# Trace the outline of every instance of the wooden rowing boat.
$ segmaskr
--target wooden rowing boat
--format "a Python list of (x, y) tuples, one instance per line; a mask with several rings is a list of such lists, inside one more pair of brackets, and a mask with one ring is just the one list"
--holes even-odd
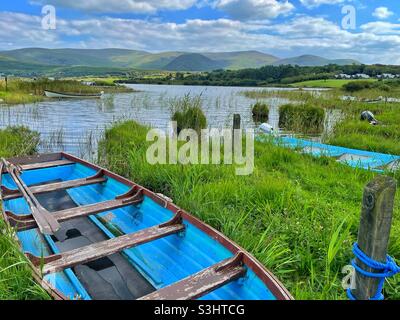
[(67, 98), (71, 99), (76, 98), (76, 99), (89, 98), (100, 98), (103, 96), (104, 92), (102, 92), (98, 94), (81, 94), (63, 93), (46, 90), (44, 92), (46, 97), (52, 98), (56, 98), (60, 99)]
[(292, 300), (290, 294), (271, 272), (247, 252), (222, 234), (175, 205), (172, 200), (102, 168), (65, 153), (58, 153), (3, 160), (0, 165), (2, 212), (5, 221), (16, 230), (16, 236), (22, 250), (29, 259), (36, 280), (56, 299), (99, 299), (184, 300), (191, 299), (230, 300)]

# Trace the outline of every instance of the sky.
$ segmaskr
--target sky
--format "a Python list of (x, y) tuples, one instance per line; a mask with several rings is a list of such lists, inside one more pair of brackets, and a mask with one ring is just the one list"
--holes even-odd
[[(0, 51), (31, 47), (56, 48), (121, 48), (153, 52), (170, 51), (211, 52), (256, 50), (284, 58), (306, 54), (318, 55), (332, 59), (347, 58), (356, 59), (364, 63), (400, 64), (400, 11), (399, 0), (146, 0), (0, 0)], [(49, 4), (55, 11), (49, 11)]]

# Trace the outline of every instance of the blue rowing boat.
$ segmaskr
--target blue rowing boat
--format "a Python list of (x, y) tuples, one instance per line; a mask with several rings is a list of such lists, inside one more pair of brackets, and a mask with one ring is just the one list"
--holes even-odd
[[(312, 155), (318, 157), (325, 156), (335, 158), (338, 162), (343, 163), (352, 167), (375, 171), (378, 172), (395, 171), (400, 169), (400, 156), (372, 152), (335, 146), (287, 136), (283, 136), (281, 137), (274, 137), (273, 142), (287, 148), (298, 150), (303, 153)], [(270, 139), (271, 135), (260, 135), (258, 140)]]
[(17, 239), (32, 268), (34, 277), (55, 299), (96, 300), (114, 299), (123, 300), (179, 300), (196, 299), (219, 300), (288, 300), (293, 298), (271, 272), (247, 252), (222, 234), (175, 205), (171, 200), (104, 169), (68, 154), (51, 154), (2, 160), (0, 165), (2, 212), (4, 218), (10, 227), (15, 228)]

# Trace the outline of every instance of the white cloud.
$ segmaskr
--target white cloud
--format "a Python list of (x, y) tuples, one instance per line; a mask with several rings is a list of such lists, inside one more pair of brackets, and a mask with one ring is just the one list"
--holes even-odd
[(341, 3), (347, 1), (345, 0), (300, 0), (301, 3), (308, 8), (315, 8), (321, 5), (328, 4), (332, 5), (335, 4)]
[(377, 7), (373, 13), (373, 17), (374, 16), (380, 19), (386, 19), (395, 14), (386, 7), (378, 7), (378, 9)]
[(179, 23), (164, 22), (156, 20), (120, 19), (108, 17), (73, 20), (57, 19), (57, 30), (46, 31), (41, 28), (40, 17), (8, 12), (0, 12), (0, 50), (28, 47), (41, 47), (56, 48), (65, 47), (88, 48), (121, 48), (152, 51), (166, 51), (170, 50), (200, 52), (217, 51), (258, 50), (281, 56), (293, 56), (303, 54), (314, 54), (332, 58), (355, 58), (367, 63), (394, 63), (400, 49), (399, 25), (379, 22), (363, 25), (360, 32), (355, 33), (341, 28), (336, 24), (321, 17), (298, 16), (281, 23), (269, 23), (249, 22), (227, 19), (208, 20), (194, 19)]
[(282, 1), (283, 0), (217, 0), (212, 3), (212, 7), (222, 10), (229, 14), (232, 18), (242, 20), (261, 20), (275, 18), (281, 15), (285, 15), (293, 11), (295, 8), (293, 4), (286, 0)]
[(361, 26), (361, 29), (367, 32), (372, 33), (379, 35), (384, 35), (384, 34), (388, 35), (393, 34), (400, 34), (400, 24), (391, 23), (389, 22), (380, 21), (377, 21), (373, 22), (367, 23)]
[(66, 0), (32, 0), (31, 3), (36, 4), (45, 5), (49, 4), (66, 8), (70, 8), (85, 11), (104, 13), (154, 13), (160, 10), (184, 10), (193, 6), (196, 2), (196, 0), (80, 0), (76, 1)]

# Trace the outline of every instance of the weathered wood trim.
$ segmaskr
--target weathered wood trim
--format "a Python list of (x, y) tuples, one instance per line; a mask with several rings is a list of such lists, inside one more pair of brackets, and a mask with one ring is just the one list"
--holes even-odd
[(243, 253), (240, 252), (234, 257), (223, 261), (199, 272), (180, 281), (141, 298), (138, 300), (192, 300), (200, 298), (213, 291), (225, 285), (242, 277), (246, 274), (246, 270), (243, 265)]
[(50, 153), (48, 154), (40, 154), (28, 156), (24, 156), (8, 158), (7, 160), (11, 163), (17, 165), (23, 165), (28, 164), (39, 163), (55, 161), (62, 160), (62, 154), (60, 153)]
[(48, 168), (60, 166), (70, 165), (74, 164), (74, 162), (69, 160), (58, 160), (56, 161), (47, 162), (28, 164), (20, 165), (21, 170), (24, 171), (34, 170)]
[[(43, 275), (59, 272), (77, 265), (84, 264), (122, 251), (126, 249), (130, 248), (178, 233), (184, 230), (185, 226), (182, 224), (174, 223), (164, 227), (157, 226), (145, 229), (132, 234), (122, 236), (112, 239), (92, 244), (85, 247), (75, 249), (64, 253), (43, 258), (33, 256), (29, 253), (28, 257), (36, 267), (41, 266), (41, 271)], [(172, 221), (178, 221), (175, 217)]]
[(31, 210), (31, 213), (34, 218), (35, 222), (43, 234), (53, 234), (60, 229), (60, 225), (54, 217), (45, 209), (41, 206), (39, 202), (34, 196), (30, 190), (19, 176), (19, 175), (15, 166), (11, 164), (9, 166), (4, 160), (3, 162), (6, 167), (8, 172), (12, 178), (27, 202)]
[[(41, 194), (55, 191), (64, 190), (85, 186), (102, 183), (106, 182), (107, 178), (103, 176), (97, 175), (92, 177), (87, 178), (65, 181), (57, 183), (52, 183), (38, 186), (30, 187), (30, 191), (34, 194)], [(22, 193), (17, 190), (11, 190), (6, 192), (2, 194), (6, 194), (5, 195), (2, 200), (11, 200), (19, 198), (23, 196)]]

